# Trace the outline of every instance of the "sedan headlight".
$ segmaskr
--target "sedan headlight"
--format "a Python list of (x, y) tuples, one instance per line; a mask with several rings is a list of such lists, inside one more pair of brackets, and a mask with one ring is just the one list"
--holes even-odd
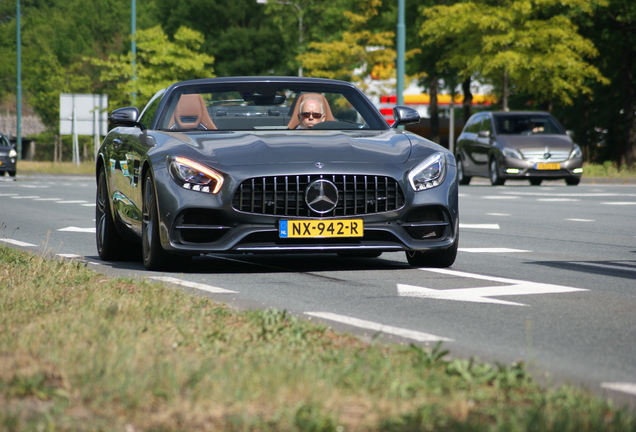
[(11, 149), (9, 152), (8, 156), (11, 158), (13, 158), (17, 157), (17, 153), (15, 149)]
[(408, 179), (412, 187), (416, 192), (433, 188), (441, 184), (444, 180), (446, 172), (446, 160), (444, 154), (440, 152), (433, 154), (420, 163), (411, 170), (408, 175)]
[(220, 190), (223, 184), (223, 176), (216, 171), (210, 168), (189, 159), (181, 157), (174, 157), (169, 163), (169, 169), (173, 179), (183, 188), (195, 191), (217, 194)]
[(523, 157), (520, 152), (516, 149), (508, 147), (503, 147), (502, 152), (505, 157), (517, 159), (523, 159)]
[(569, 156), (570, 159), (578, 158), (582, 158), (583, 156), (581, 148), (576, 144), (573, 145), (573, 149), (571, 152)]

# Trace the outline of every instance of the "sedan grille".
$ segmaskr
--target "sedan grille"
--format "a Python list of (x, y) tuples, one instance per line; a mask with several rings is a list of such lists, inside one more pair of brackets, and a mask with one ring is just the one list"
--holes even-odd
[[(531, 161), (537, 162), (538, 161), (564, 161), (568, 159), (571, 151), (565, 150), (526, 150), (522, 150), (522, 154), (525, 159)], [(548, 159), (545, 155), (549, 155)]]
[[(256, 214), (299, 217), (325, 217), (356, 216), (397, 210), (403, 207), (405, 203), (404, 195), (397, 181), (389, 177), (368, 175), (300, 175), (296, 176), (277, 176), (248, 179), (239, 186), (233, 198), (233, 207), (238, 211)], [(305, 192), (308, 185), (317, 180), (327, 180), (333, 183), (338, 191), (338, 199), (336, 207), (327, 213), (316, 213), (309, 208), (305, 200)]]

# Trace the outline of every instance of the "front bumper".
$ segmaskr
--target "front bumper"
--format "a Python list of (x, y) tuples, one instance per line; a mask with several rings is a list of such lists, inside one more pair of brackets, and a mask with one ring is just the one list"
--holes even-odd
[[(583, 160), (580, 158), (557, 161), (548, 160), (532, 161), (506, 157), (500, 163), (500, 174), (503, 178), (510, 179), (520, 178), (521, 179), (551, 179), (580, 178), (583, 171)], [(554, 164), (559, 164), (557, 169)]]

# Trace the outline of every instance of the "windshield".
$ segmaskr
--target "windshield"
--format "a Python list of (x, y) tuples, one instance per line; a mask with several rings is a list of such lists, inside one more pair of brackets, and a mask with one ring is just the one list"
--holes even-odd
[(495, 116), (495, 126), (498, 134), (511, 135), (555, 134), (565, 134), (565, 132), (552, 117), (548, 115), (515, 114), (509, 115), (499, 115)]
[(300, 84), (294, 83), (292, 88), (284, 83), (239, 83), (235, 85), (225, 83), (221, 85), (193, 86), (180, 88), (172, 93), (159, 118), (158, 129), (180, 131), (207, 130), (233, 131), (240, 130), (267, 130), (288, 129), (297, 130), (322, 129), (332, 130), (355, 129), (384, 129), (388, 127), (371, 104), (358, 92), (347, 87), (304, 87)]

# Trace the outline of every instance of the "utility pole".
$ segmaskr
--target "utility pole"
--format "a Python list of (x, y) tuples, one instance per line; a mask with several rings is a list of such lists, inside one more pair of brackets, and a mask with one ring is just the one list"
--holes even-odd
[(16, 133), (17, 155), (18, 160), (22, 160), (22, 133), (21, 129), (22, 115), (22, 94), (21, 71), (21, 21), (20, 0), (17, 0), (16, 11), (16, 25), (17, 33), (16, 37), (17, 61), (17, 78), (16, 101)]
[(405, 74), (405, 7), (404, 0), (398, 0), (398, 13), (397, 36), (397, 60), (396, 64), (397, 74), (396, 87), (397, 105), (403, 105), (404, 76)]
[(131, 61), (132, 73), (132, 81), (133, 85), (132, 98), (132, 105), (136, 107), (136, 82), (137, 78), (136, 73), (136, 0), (131, 0), (131, 53), (132, 57)]

